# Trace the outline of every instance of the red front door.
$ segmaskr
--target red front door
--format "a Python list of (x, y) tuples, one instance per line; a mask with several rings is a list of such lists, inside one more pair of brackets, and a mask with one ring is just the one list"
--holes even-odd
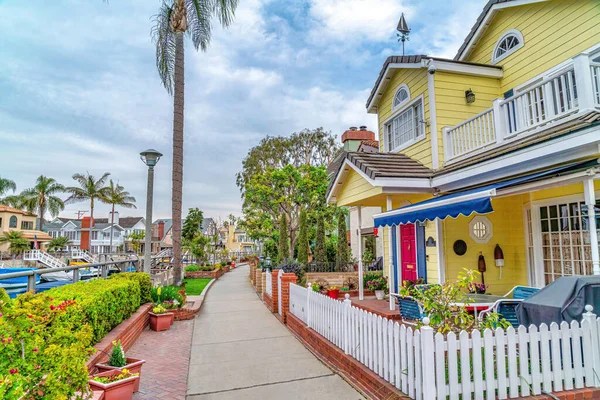
[(414, 224), (400, 225), (401, 247), (401, 268), (402, 280), (413, 280), (417, 279), (416, 250), (416, 233)]

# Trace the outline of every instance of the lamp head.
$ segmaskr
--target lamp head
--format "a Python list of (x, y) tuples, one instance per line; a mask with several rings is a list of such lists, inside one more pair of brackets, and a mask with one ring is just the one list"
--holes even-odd
[(148, 149), (148, 150), (141, 152), (140, 155), (141, 160), (149, 167), (151, 168), (155, 166), (163, 155), (163, 154), (153, 149)]

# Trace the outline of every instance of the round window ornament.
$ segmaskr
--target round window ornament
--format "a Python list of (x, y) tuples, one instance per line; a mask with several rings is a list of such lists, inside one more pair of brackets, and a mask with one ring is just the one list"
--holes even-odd
[(453, 249), (455, 253), (456, 254), (460, 256), (464, 255), (466, 253), (467, 249), (467, 245), (465, 241), (461, 240), (458, 240), (454, 242)]

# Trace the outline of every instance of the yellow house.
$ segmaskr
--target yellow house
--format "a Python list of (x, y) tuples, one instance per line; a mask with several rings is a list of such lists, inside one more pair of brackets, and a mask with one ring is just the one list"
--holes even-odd
[(232, 224), (227, 224), (220, 229), (220, 237), (227, 250), (231, 253), (240, 253), (249, 254), (253, 252), (254, 244), (248, 237), (245, 231), (238, 228)]
[[(32, 248), (34, 247), (36, 239), (40, 247), (52, 239), (47, 233), (37, 230), (36, 229), (36, 215), (27, 212), (19, 209), (4, 205), (0, 205), (0, 236), (3, 236), (7, 233), (13, 231), (18, 231), (22, 233), (23, 238), (29, 241)], [(0, 253), (7, 252), (9, 249), (10, 244), (5, 242), (6, 243), (0, 243)]]
[(483, 275), (491, 293), (502, 295), (516, 285), (542, 286), (563, 275), (584, 274), (600, 275), (599, 237), (600, 192), (600, 4), (597, 0), (493, 0), (488, 2), (453, 60), (422, 55), (392, 56), (385, 61), (367, 102), (367, 112), (378, 114), (380, 153), (343, 152), (333, 163), (328, 201), (339, 206), (360, 207), (381, 207), (384, 212), (374, 216), (375, 223), (384, 239), (384, 271), (389, 275), (393, 292), (401, 280), (422, 278), (431, 283), (454, 279), (463, 268), (478, 269), (480, 255), (485, 259), (486, 269)]

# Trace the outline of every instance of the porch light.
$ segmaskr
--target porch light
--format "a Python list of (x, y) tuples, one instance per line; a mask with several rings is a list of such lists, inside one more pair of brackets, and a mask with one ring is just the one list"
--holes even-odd
[(475, 102), (475, 95), (472, 89), (467, 89), (469, 90), (465, 91), (465, 95), (467, 104), (471, 104)]
[(148, 149), (148, 150), (141, 152), (140, 155), (141, 160), (149, 167), (152, 168), (156, 165), (159, 160), (163, 155), (163, 154), (153, 149)]

